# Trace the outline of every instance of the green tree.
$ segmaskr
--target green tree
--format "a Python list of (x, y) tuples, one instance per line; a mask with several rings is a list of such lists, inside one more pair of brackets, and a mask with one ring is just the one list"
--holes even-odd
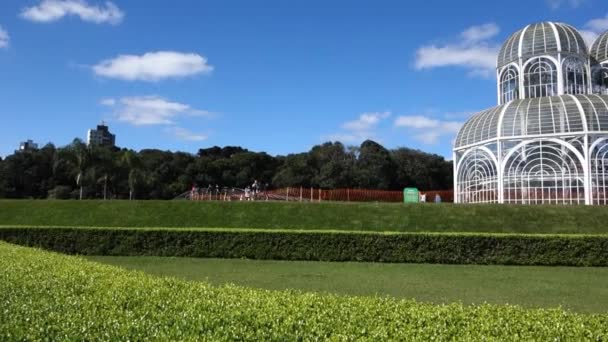
[(308, 164), (308, 153), (302, 153), (298, 154), (291, 154), (286, 157), (279, 158), (280, 165), (277, 170), (272, 179), (272, 185), (279, 188), (299, 186), (310, 187), (312, 186), (312, 178), (314, 177), (315, 173), (314, 169)]
[(309, 153), (308, 162), (315, 171), (312, 181), (313, 187), (328, 188), (341, 188), (352, 187), (354, 184), (354, 172), (356, 157), (352, 152), (347, 150), (343, 144), (339, 142), (328, 142), (321, 145), (314, 146)]
[(396, 167), (391, 157), (390, 152), (381, 145), (371, 140), (366, 140), (360, 145), (359, 154), (356, 165), (355, 177), (358, 185), (361, 188), (386, 190), (395, 188)]
[(79, 188), (79, 199), (82, 200), (83, 199), (84, 183), (85, 174), (91, 163), (91, 152), (86, 144), (82, 140), (78, 139), (75, 139), (69, 147), (72, 151), (77, 171), (76, 180), (76, 184)]
[(451, 162), (446, 162), (444, 158), (438, 155), (429, 154), (421, 151), (407, 148), (399, 148), (391, 152), (394, 161), (397, 167), (396, 183), (400, 187), (404, 187), (408, 186), (428, 190), (435, 190), (450, 189), (452, 186), (452, 166)]

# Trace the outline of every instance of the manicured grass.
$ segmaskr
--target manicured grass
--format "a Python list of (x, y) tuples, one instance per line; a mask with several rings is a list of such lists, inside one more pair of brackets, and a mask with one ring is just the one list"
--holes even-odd
[(534, 206), (425, 204), (411, 205), (384, 203), (328, 203), (240, 202), (142, 201), (90, 201), (0, 200), (0, 225), (9, 226), (131, 227), (182, 227), (292, 229), (312, 230), (321, 229), (336, 230), (422, 232), (481, 232), (543, 234), (608, 234), (608, 208), (597, 206)]
[(279, 292), (233, 286), (214, 287), (206, 283), (154, 276), (91, 262), (78, 258), (0, 243), (0, 340), (87, 340), (131, 340), (135, 341), (152, 340), (256, 341), (363, 340), (371, 341), (448, 340), (477, 341), (484, 340), (601, 341), (608, 337), (608, 314), (580, 314), (559, 310), (528, 310), (515, 306), (480, 305), (476, 306), (423, 304), (415, 301), (373, 297), (351, 297), (290, 291)]
[(86, 257), (90, 260), (146, 272), (153, 275), (178, 277), (189, 280), (206, 281), (218, 285), (229, 283), (245, 286), (274, 290), (295, 289), (307, 291), (318, 291), (352, 295), (386, 295), (399, 298), (409, 298), (432, 303), (462, 302), (466, 304), (479, 304), (485, 302), (495, 304), (514, 304), (530, 307), (552, 308), (560, 306), (574, 311), (608, 313), (608, 268), (535, 267), (410, 264), (355, 263), (262, 261), (251, 260), (156, 257)]

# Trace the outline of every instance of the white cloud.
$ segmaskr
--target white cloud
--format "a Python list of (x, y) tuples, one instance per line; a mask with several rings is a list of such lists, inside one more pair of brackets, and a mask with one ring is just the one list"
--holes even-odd
[(587, 45), (590, 48), (597, 38), (598, 36), (598, 34), (592, 31), (586, 30), (579, 30), (579, 32)]
[(113, 107), (118, 120), (138, 126), (147, 125), (170, 125), (175, 123), (174, 119), (179, 116), (207, 116), (212, 113), (191, 108), (189, 105), (169, 101), (161, 97), (155, 96), (124, 97), (117, 100), (111, 98), (101, 100), (102, 105)]
[(439, 126), (439, 121), (437, 120), (428, 118), (424, 116), (401, 116), (395, 119), (395, 126), (400, 127), (408, 127), (417, 129), (430, 128), (435, 128)]
[(157, 81), (169, 78), (179, 78), (202, 73), (208, 74), (213, 70), (213, 66), (207, 64), (207, 59), (203, 56), (193, 53), (183, 53), (171, 51), (160, 51), (156, 52), (150, 52), (140, 56), (136, 55), (121, 55), (113, 59), (104, 60), (93, 67), (93, 71), (99, 76), (131, 81)]
[(7, 31), (5, 30), (0, 26), (0, 48), (4, 48), (8, 47), (10, 38)]
[[(415, 68), (419, 70), (443, 67), (462, 67), (469, 70), (469, 76), (476, 76), (484, 78), (494, 77), (497, 57), (501, 45), (492, 39), (500, 33), (500, 28), (494, 22), (477, 26), (473, 26), (461, 32), (457, 41), (443, 45), (431, 44), (420, 47), (416, 53)], [(608, 14), (607, 16), (590, 20), (579, 31), (589, 46), (593, 43), (598, 36), (608, 29)], [(558, 7), (567, 5), (573, 8), (580, 6), (585, 0), (557, 0), (548, 2), (549, 5)]]
[(586, 2), (586, 0), (546, 0), (547, 4), (551, 9), (555, 10), (565, 6), (567, 6), (571, 8), (577, 8), (581, 6), (582, 4)]
[(598, 18), (590, 20), (584, 25), (584, 29), (579, 30), (579, 31), (585, 40), (588, 46), (591, 47), (600, 34), (608, 30), (608, 14), (602, 18)]
[(391, 112), (376, 112), (374, 113), (365, 113), (361, 114), (357, 120), (350, 121), (344, 124), (342, 127), (347, 130), (354, 131), (363, 131), (371, 129), (375, 127), (381, 120), (389, 117)]
[(105, 98), (100, 101), (100, 105), (101, 104), (105, 106), (114, 106), (116, 104), (116, 100), (112, 98)]
[(430, 145), (436, 144), (438, 142), (441, 135), (439, 132), (435, 131), (429, 131), (429, 132), (417, 134), (413, 137), (417, 140), (421, 141), (423, 144)]
[(493, 75), (496, 64), (496, 59), (501, 45), (491, 41), (500, 31), (499, 27), (494, 22), (477, 26), (473, 26), (460, 33), (459, 40), (454, 43), (442, 45), (437, 45), (433, 44), (420, 47), (416, 53), (415, 67), (419, 70), (453, 66), (463, 67), (470, 70), (470, 75), (486, 77)]
[(208, 139), (208, 136), (203, 134), (195, 133), (182, 127), (174, 126), (166, 129), (165, 131), (170, 134), (171, 134), (180, 140), (194, 142), (204, 141), (204, 140)]
[(501, 31), (497, 24), (493, 23), (488, 23), (481, 25), (477, 26), (473, 26), (467, 29), (461, 33), (461, 38), (467, 43), (475, 43), (493, 38), (495, 36)]
[(377, 141), (376, 129), (378, 124), (383, 120), (391, 116), (391, 112), (371, 112), (369, 113), (363, 113), (355, 120), (349, 121), (340, 126), (343, 131), (321, 137), (324, 140), (339, 141), (345, 143), (359, 143), (367, 139), (372, 139)]
[(405, 128), (409, 129), (416, 139), (426, 144), (436, 144), (442, 136), (452, 136), (457, 134), (462, 125), (462, 122), (440, 120), (420, 115), (414, 115), (412, 116), (400, 116), (395, 119), (394, 126), (400, 128)]
[(606, 17), (593, 19), (589, 21), (585, 24), (585, 28), (598, 33), (602, 33), (607, 30), (608, 30), (608, 15), (604, 16)]
[(123, 20), (124, 14), (113, 2), (106, 1), (104, 6), (97, 6), (88, 4), (86, 0), (43, 0), (36, 6), (24, 8), (21, 13), (21, 17), (31, 21), (45, 23), (56, 21), (61, 19), (66, 16), (78, 16), (81, 20), (98, 24), (103, 23), (118, 24)]
[(466, 119), (470, 118), (472, 114), (476, 113), (478, 111), (472, 110), (468, 111), (452, 112), (447, 112), (442, 115), (445, 119)]
[(347, 144), (358, 144), (364, 141), (369, 139), (374, 141), (379, 142), (379, 140), (374, 132), (359, 132), (347, 133), (343, 132), (341, 133), (337, 133), (323, 136), (321, 140), (330, 141), (336, 141), (341, 142)]
[(486, 76), (488, 71), (493, 71), (496, 66), (496, 60), (499, 49), (499, 46), (465, 46), (449, 45), (440, 47), (433, 45), (421, 47), (417, 52), (416, 69), (428, 69), (440, 67), (455, 66), (460, 66), (471, 70), (473, 75), (479, 75)]

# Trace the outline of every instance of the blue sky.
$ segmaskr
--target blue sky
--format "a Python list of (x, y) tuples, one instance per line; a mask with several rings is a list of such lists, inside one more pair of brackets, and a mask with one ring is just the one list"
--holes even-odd
[(339, 140), (350, 146), (370, 137), (389, 147), (408, 146), (450, 157), (451, 144), (459, 126), (473, 112), (496, 105), (494, 61), (498, 47), (510, 34), (529, 23), (547, 20), (567, 22), (579, 28), (588, 39), (608, 28), (608, 2), (599, 0), (453, 1), (405, 1), (311, 0), (307, 1), (161, 0), (1, 0), (0, 9), (0, 155), (5, 156), (17, 148), (20, 141), (32, 139), (39, 143), (67, 144), (75, 137), (85, 138), (86, 130), (105, 120), (117, 137), (117, 145), (134, 149), (153, 148), (194, 152), (201, 148), (217, 145), (239, 145), (253, 150), (279, 154), (302, 152), (324, 141)]

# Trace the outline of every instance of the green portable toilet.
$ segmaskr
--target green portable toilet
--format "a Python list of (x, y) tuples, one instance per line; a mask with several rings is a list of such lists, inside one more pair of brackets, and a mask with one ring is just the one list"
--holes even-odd
[(417, 188), (404, 188), (403, 193), (403, 197), (404, 203), (418, 203), (419, 201), (419, 192)]

